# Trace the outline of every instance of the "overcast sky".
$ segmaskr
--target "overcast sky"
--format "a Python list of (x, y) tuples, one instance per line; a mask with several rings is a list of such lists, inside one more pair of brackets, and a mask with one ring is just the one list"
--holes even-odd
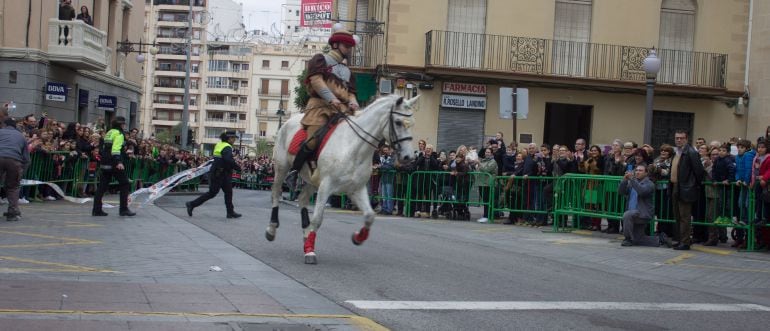
[(247, 27), (247, 30), (256, 30), (271, 31), (270, 27), (272, 23), (280, 23), (281, 15), (281, 5), (285, 3), (285, 0), (234, 0), (243, 3), (243, 15), (244, 23)]

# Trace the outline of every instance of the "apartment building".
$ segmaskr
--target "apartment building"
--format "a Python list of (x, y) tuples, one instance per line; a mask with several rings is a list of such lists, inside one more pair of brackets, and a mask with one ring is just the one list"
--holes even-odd
[(119, 51), (118, 41), (138, 42), (142, 37), (145, 3), (140, 0), (73, 0), (72, 4), (78, 13), (81, 6), (87, 6), (93, 19), (93, 26), (79, 20), (59, 20), (59, 2), (39, 0), (20, 1), (0, 0), (0, 100), (11, 100), (17, 104), (17, 111), (12, 116), (19, 117), (32, 113), (38, 117), (45, 113), (62, 122), (94, 123), (100, 120), (108, 122), (116, 116), (123, 116), (128, 119), (130, 128), (136, 126), (140, 115), (142, 66), (137, 61), (137, 53), (124, 53)]
[(249, 132), (249, 124), (255, 115), (249, 116), (251, 93), (251, 66), (253, 59), (253, 45), (240, 42), (224, 41), (218, 33), (208, 33), (207, 29), (216, 15), (218, 21), (227, 21), (226, 16), (231, 15), (236, 22), (241, 19), (239, 13), (229, 0), (219, 1), (228, 5), (216, 5), (217, 1), (197, 0), (193, 2), (192, 33), (188, 32), (189, 2), (185, 0), (151, 0), (146, 7), (147, 23), (145, 38), (154, 42), (159, 49), (158, 54), (145, 65), (145, 116), (142, 121), (145, 134), (168, 138), (178, 133), (178, 126), (181, 122), (184, 104), (187, 40), (190, 36), (190, 73), (188, 134), (195, 149), (206, 154), (210, 154), (222, 131), (235, 130), (243, 137), (237, 147), (245, 150), (254, 144), (253, 132)]
[[(750, 4), (756, 6), (752, 63), (767, 63), (768, 55), (761, 52), (766, 42), (759, 31), (767, 31), (767, 4), (760, 1), (682, 0), (557, 0), (539, 1), (517, 0), (452, 0), (430, 1), (386, 0), (343, 0), (335, 2), (335, 15), (362, 39), (351, 62), (354, 71), (377, 81), (379, 93), (421, 94), (415, 137), (434, 142), (442, 149), (456, 148), (459, 144), (478, 145), (500, 130), (510, 142), (512, 135), (520, 142), (571, 144), (579, 137), (587, 138), (590, 143), (608, 143), (617, 138), (642, 141), (645, 106), (645, 73), (641, 64), (654, 46), (662, 63), (655, 85), (652, 143), (672, 142), (673, 130), (683, 128), (708, 139), (757, 136), (768, 123), (767, 106), (749, 102), (748, 115), (738, 101), (752, 100), (762, 87), (761, 83), (748, 95), (746, 68)], [(750, 68), (756, 80), (767, 80), (767, 71), (759, 64)], [(519, 104), (518, 119), (514, 121), (507, 104)], [(522, 89), (515, 95), (500, 88)], [(371, 93), (371, 89), (359, 87), (359, 91)]]
[(298, 46), (274, 45), (263, 45), (257, 46), (254, 58), (253, 80), (256, 85), (252, 87), (252, 94), (258, 97), (255, 131), (259, 139), (264, 139), (269, 142), (273, 142), (278, 129), (284, 121), (294, 115), (300, 113), (294, 102), (295, 90), (299, 83), (297, 78), (302, 74), (307, 62), (313, 54), (321, 51), (322, 44), (305, 44)]

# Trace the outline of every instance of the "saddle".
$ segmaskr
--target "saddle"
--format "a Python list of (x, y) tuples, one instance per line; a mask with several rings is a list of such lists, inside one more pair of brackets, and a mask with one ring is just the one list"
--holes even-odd
[[(334, 124), (327, 127), (318, 130), (314, 139), (322, 139), (320, 145), (318, 145), (315, 152), (312, 157), (313, 161), (317, 160), (318, 157), (325, 146), (328, 140), (332, 134), (335, 130), (338, 124)], [(291, 141), (288, 149), (288, 153), (292, 155), (296, 155), (299, 151), (303, 144), (307, 139), (307, 132), (303, 127), (296, 132)]]

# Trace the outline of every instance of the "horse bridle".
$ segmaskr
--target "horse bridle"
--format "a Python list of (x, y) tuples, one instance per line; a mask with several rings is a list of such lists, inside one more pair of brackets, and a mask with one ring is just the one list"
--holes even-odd
[[(388, 140), (394, 149), (399, 150), (401, 145), (401, 142), (414, 140), (412, 136), (409, 136), (400, 138), (396, 135), (395, 130), (394, 115), (399, 115), (405, 117), (412, 117), (412, 114), (403, 113), (396, 111), (396, 106), (395, 104), (391, 107), (388, 124), (390, 129)], [(354, 133), (362, 140), (377, 150), (380, 139), (365, 130), (348, 116), (344, 114), (344, 119), (349, 123)], [(373, 143), (368, 138), (377, 141), (377, 144)], [(369, 138), (364, 137), (361, 133), (362, 133)]]

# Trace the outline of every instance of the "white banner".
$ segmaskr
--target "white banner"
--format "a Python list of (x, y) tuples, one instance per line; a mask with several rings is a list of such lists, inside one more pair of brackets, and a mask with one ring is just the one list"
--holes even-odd
[[(140, 189), (130, 194), (128, 200), (129, 205), (137, 201), (139, 197), (147, 196), (141, 203), (140, 207), (153, 202), (167, 193), (177, 186), (183, 183), (209, 172), (213, 160), (210, 160), (198, 167), (190, 169), (180, 172), (160, 181), (149, 187)], [(75, 203), (82, 204), (92, 201), (92, 198), (78, 198), (65, 195), (59, 186), (55, 183), (45, 182), (35, 180), (21, 179), (21, 186), (47, 185), (53, 189), (58, 195), (62, 196), (64, 200)], [(108, 208), (113, 208), (113, 206), (103, 202), (103, 207)]]
[(460, 95), (446, 94), (442, 94), (441, 103), (442, 107), (452, 108), (475, 109), (486, 110), (486, 97)]
[(213, 160), (210, 160), (198, 167), (190, 169), (180, 172), (160, 181), (149, 187), (140, 189), (130, 194), (128, 201), (129, 205), (138, 200), (139, 197), (146, 196), (146, 198), (141, 203), (140, 207), (150, 203), (161, 197), (180, 184), (200, 176), (210, 171)]

